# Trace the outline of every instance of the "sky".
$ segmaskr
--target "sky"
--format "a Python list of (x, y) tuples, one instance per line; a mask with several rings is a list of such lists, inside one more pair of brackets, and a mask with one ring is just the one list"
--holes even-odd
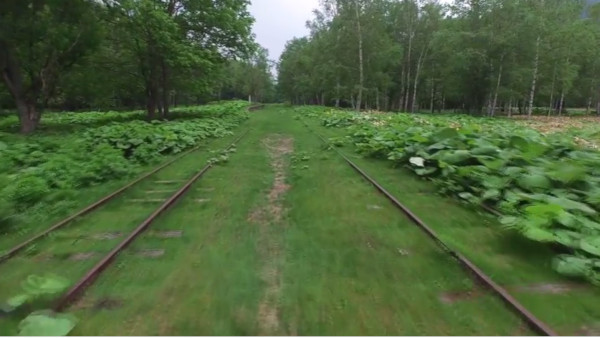
[(269, 50), (270, 60), (278, 61), (280, 56), (284, 49), (286, 42), (296, 37), (308, 36), (309, 32), (305, 25), (308, 20), (313, 19), (312, 11), (318, 8), (319, 4), (319, 0), (253, 0), (249, 10), (256, 20), (253, 29), (257, 41), (260, 45)]

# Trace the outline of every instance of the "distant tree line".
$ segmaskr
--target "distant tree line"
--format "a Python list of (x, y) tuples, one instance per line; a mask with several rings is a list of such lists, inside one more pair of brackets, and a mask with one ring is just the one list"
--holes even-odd
[(507, 112), (561, 114), (566, 107), (585, 107), (588, 112), (600, 111), (600, 4), (595, 0), (457, 0), (447, 5), (434, 0), (322, 0), (320, 9), (314, 12), (314, 19), (308, 23), (311, 33), (309, 37), (291, 40), (280, 58), (278, 81), (281, 94), (291, 102), (351, 107), (358, 109), (374, 109), (404, 111), (458, 109), (477, 114), (496, 115), (500, 110)]
[(2, 0), (0, 7), (0, 108), (18, 110), (22, 133), (33, 132), (39, 123), (44, 109), (50, 108), (66, 110), (96, 109), (145, 108), (149, 119), (168, 117), (170, 106), (183, 103), (192, 104), (223, 98), (239, 98), (272, 99), (274, 87), (266, 52), (253, 41), (251, 27), (254, 20), (248, 12), (249, 0), (206, 1), (202, 0)]

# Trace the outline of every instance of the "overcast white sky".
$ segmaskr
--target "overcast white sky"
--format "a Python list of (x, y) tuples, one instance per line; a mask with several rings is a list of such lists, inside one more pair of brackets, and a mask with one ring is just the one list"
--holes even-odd
[[(250, 11), (256, 20), (253, 29), (257, 42), (269, 50), (271, 60), (278, 61), (280, 56), (284, 49), (285, 43), (295, 37), (302, 37), (308, 35), (309, 32), (305, 25), (307, 20), (313, 19), (312, 11), (319, 7), (319, 0), (252, 0)], [(451, 0), (441, 0), (442, 3), (447, 3)]]
[(250, 11), (256, 20), (253, 29), (257, 42), (269, 50), (271, 60), (278, 61), (287, 41), (295, 37), (300, 37), (308, 35), (308, 30), (305, 26), (306, 21), (312, 19), (312, 10), (318, 8), (319, 0), (252, 0)]

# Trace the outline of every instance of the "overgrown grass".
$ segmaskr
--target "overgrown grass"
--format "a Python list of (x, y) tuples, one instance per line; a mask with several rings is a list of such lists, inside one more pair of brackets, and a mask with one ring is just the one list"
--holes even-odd
[[(138, 225), (145, 219), (162, 203), (158, 200), (164, 200), (171, 195), (188, 179), (204, 167), (213, 155), (205, 146), (194, 152), (148, 178), (98, 210), (74, 222), (31, 245), (23, 253), (0, 265), (0, 299), (3, 301), (19, 292), (21, 282), (32, 274), (42, 275), (52, 273), (66, 278), (74, 283)], [(4, 319), (0, 318), (0, 334), (16, 334), (15, 325), (21, 318), (9, 317)], [(210, 149), (217, 151), (227, 146), (234, 139), (230, 136), (210, 143)], [(111, 239), (99, 239), (95, 236), (119, 233), (118, 237)], [(92, 253), (92, 257), (80, 260), (74, 259), (73, 255)], [(42, 302), (35, 305), (37, 307), (49, 306), (51, 304)], [(19, 237), (14, 235), (11, 239), (14, 245)], [(158, 182), (175, 181), (172, 183), (158, 183)], [(150, 200), (144, 202), (134, 200)], [(6, 243), (12, 242), (6, 239)]]
[[(472, 279), (403, 216), (331, 152), (323, 149), (318, 139), (279, 106), (254, 113), (249, 125), (254, 129), (239, 145), (230, 162), (211, 171), (196, 185), (184, 201), (155, 223), (151, 230), (183, 230), (183, 238), (157, 239), (150, 231), (129, 248), (86, 294), (81, 304), (94, 304), (106, 299), (118, 300), (121, 306), (111, 310), (71, 308), (82, 319), (74, 334), (137, 335), (237, 335), (276, 334), (324, 335), (421, 334), (523, 334), (519, 319), (490, 294), (458, 304), (443, 304), (439, 299), (443, 292), (473, 287)], [(283, 196), (283, 218), (253, 219), (256, 210), (269, 210), (273, 203), (269, 196), (274, 184), (274, 173), (264, 140), (276, 136), (294, 138), (294, 153), (287, 157), (286, 181), (292, 188)], [(165, 256), (151, 259), (134, 256), (137, 249), (165, 249)], [(275, 323), (264, 323), (273, 319), (262, 316), (264, 305), (275, 310)], [(265, 266), (272, 268), (276, 278), (264, 278)], [(276, 298), (271, 304), (265, 305), (265, 296)]]
[[(462, 253), (479, 266), (497, 282), (509, 288), (517, 298), (537, 316), (561, 334), (576, 335), (585, 327), (594, 327), (600, 318), (600, 310), (596, 305), (600, 300), (600, 290), (592, 285), (581, 285), (553, 271), (550, 265), (551, 257), (555, 254), (548, 246), (525, 239), (516, 232), (503, 229), (495, 218), (483, 212), (464, 205), (451, 198), (438, 195), (436, 187), (432, 183), (416, 178), (414, 174), (402, 168), (394, 168), (390, 162), (364, 158), (353, 151), (352, 146), (342, 148), (359, 166), (363, 168), (395, 196), (412, 210), (437, 232), (451, 247)], [(570, 291), (553, 295), (546, 292), (513, 291), (523, 286), (549, 284), (575, 284)], [(306, 121), (314, 128), (327, 137), (339, 137), (347, 135), (344, 129), (324, 128), (314, 121)]]

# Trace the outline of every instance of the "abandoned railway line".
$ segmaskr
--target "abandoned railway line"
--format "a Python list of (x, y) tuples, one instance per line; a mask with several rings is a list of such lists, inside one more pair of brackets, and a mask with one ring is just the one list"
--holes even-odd
[[(114, 192), (7, 251), (0, 258), (0, 262), (8, 263), (11, 259), (16, 259), (21, 252), (25, 252), (47, 236), (50, 240), (66, 240), (73, 239), (77, 241), (84, 239), (111, 242), (125, 236), (120, 242), (105, 255), (90, 269), (63, 295), (53, 305), (54, 310), (61, 311), (68, 307), (85, 289), (90, 286), (102, 271), (108, 267), (114, 259), (118, 255), (134, 241), (160, 216), (172, 208), (205, 173), (215, 166), (211, 161), (189, 178), (184, 178), (188, 170), (176, 173), (164, 173), (165, 168), (198, 155), (200, 147), (195, 147), (157, 167)], [(137, 213), (149, 216), (132, 230), (128, 227), (115, 226), (111, 232), (95, 232), (103, 230), (89, 225), (90, 217), (93, 221), (94, 212), (102, 212), (102, 207), (110, 203), (119, 203), (120, 215), (127, 214), (131, 204), (139, 202), (144, 205), (144, 210), (151, 210), (155, 208), (151, 213), (136, 211)], [(27, 260), (32, 263), (31, 272), (39, 269), (40, 257), (42, 261), (52, 260), (60, 258), (42, 248), (39, 255), (22, 259), (18, 263), (21, 271), (27, 270), (24, 266)], [(127, 199), (128, 191), (133, 188), (144, 184), (148, 186), (168, 187), (163, 190), (145, 190), (146, 196), (163, 195), (163, 198)], [(74, 252), (67, 255), (61, 255), (64, 262), (89, 261), (99, 256), (101, 252)], [(56, 235), (56, 232), (66, 228), (88, 234), (84, 236)], [(250, 131), (245, 131), (234, 140), (224, 151), (232, 150)], [(14, 283), (15, 279), (8, 280), (3, 278), (4, 285), (1, 289), (8, 290), (12, 289), (8, 283)], [(53, 274), (64, 274), (63, 266)], [(117, 216), (113, 221), (120, 222), (124, 220)], [(98, 222), (94, 225), (106, 225)], [(163, 235), (169, 238), (169, 233)], [(156, 203), (160, 205), (155, 209)]]
[[(346, 156), (342, 151), (338, 150), (335, 146), (331, 146), (328, 140), (304, 123), (305, 127), (318, 137), (321, 141), (332, 149), (355, 171), (368, 182), (384, 196), (398, 209), (402, 212), (432, 240), (449, 255), (456, 259), (464, 268), (486, 288), (490, 290), (503, 301), (522, 318), (533, 331), (540, 335), (553, 336), (557, 335), (548, 325), (539, 319), (524, 306), (504, 288), (498, 284), (482, 270), (463, 255), (452, 248), (440, 238), (440, 236), (418, 216), (394, 196), (364, 170)], [(495, 212), (491, 208), (491, 212)]]
[[(205, 147), (191, 150), (163, 164), (93, 204), (2, 254), (0, 269), (0, 296), (7, 298), (28, 275), (52, 273), (70, 280), (68, 290), (30, 305), (34, 307), (51, 307), (55, 312), (74, 314), (80, 320), (72, 333), (80, 335), (157, 335), (182, 334), (233, 335), (459, 335), (552, 335), (594, 332), (594, 312), (588, 317), (567, 313), (557, 321), (552, 311), (571, 297), (587, 308), (597, 295), (596, 290), (540, 271), (531, 278), (518, 276), (508, 281), (489, 264), (466, 254), (458, 239), (450, 237), (438, 224), (454, 228), (473, 227), (481, 218), (458, 220), (444, 214), (464, 213), (444, 197), (432, 197), (430, 184), (417, 184), (389, 168), (336, 148), (327, 136), (339, 136), (303, 118), (295, 121), (286, 107), (270, 106), (254, 111), (237, 135), (212, 142), (211, 149), (237, 149), (212, 171), (224, 151), (208, 152)], [(416, 208), (411, 198), (426, 199), (439, 207), (441, 222), (430, 222), (432, 215)], [(13, 333), (17, 325), (9, 317), (0, 317), (1, 333)], [(535, 306), (541, 300), (554, 306)]]

